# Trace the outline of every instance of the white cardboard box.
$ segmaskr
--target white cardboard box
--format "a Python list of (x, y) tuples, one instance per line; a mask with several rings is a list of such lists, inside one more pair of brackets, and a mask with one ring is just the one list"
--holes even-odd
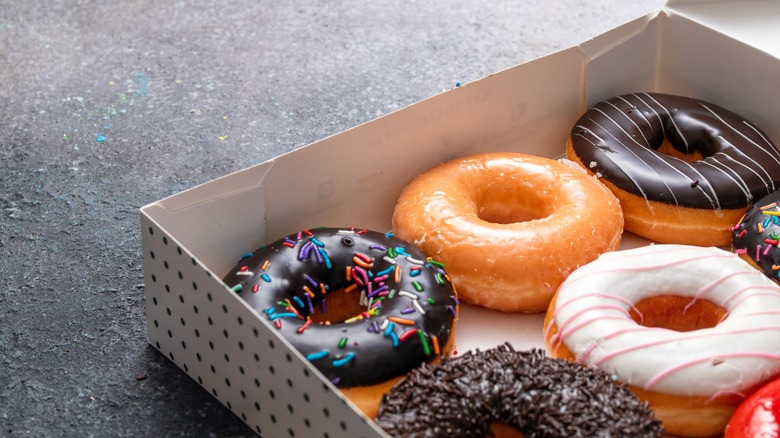
[[(357, 413), (332, 385), (261, 318), (220, 281), (240, 253), (301, 229), (318, 226), (356, 226), (383, 231), (391, 229), (391, 213), (399, 192), (414, 176), (442, 161), (472, 153), (492, 151), (515, 151), (550, 157), (561, 156), (572, 125), (589, 106), (614, 95), (647, 90), (693, 96), (722, 105), (759, 124), (777, 142), (780, 137), (780, 2), (772, 0), (736, 1), (669, 1), (664, 9), (637, 19), (576, 46), (517, 66), (454, 89), (258, 165), (245, 169), (145, 206), (140, 209), (149, 341), (258, 433), (267, 436), (384, 436), (372, 421)], [(462, 305), (456, 344), (459, 351), (491, 347), (510, 340), (517, 348), (542, 347), (541, 315), (510, 315)], [(623, 247), (645, 244), (644, 240), (626, 234)], [(362, 208), (352, 207), (358, 199)]]

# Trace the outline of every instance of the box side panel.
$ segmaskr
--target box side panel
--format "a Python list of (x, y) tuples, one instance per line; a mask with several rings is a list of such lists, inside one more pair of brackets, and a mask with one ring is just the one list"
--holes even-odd
[(144, 207), (141, 211), (151, 218), (170, 234), (200, 262), (207, 266), (213, 272), (224, 272), (236, 263), (240, 255), (250, 248), (255, 248), (265, 241), (265, 189), (262, 181), (273, 165), (273, 160), (232, 174), (193, 188)]
[(277, 332), (232, 293), (171, 236), (145, 214), (141, 219), (145, 284), (147, 307), (147, 328), (149, 342), (258, 433), (264, 436), (344, 436), (380, 437), (385, 435), (373, 423), (355, 411), (339, 392), (326, 382), (315, 368), (279, 337)]
[(570, 124), (581, 114), (584, 54), (577, 49), (570, 49), (518, 66), (444, 93), (251, 168), (202, 185), (145, 207), (144, 211), (220, 278), (234, 264), (237, 256), (262, 244), (302, 229), (321, 226), (353, 226), (388, 231), (394, 202), (404, 186), (418, 174), (440, 162), (460, 156), (489, 151), (513, 151), (552, 157), (562, 154)]
[(268, 177), (267, 206), (267, 235), (280, 236), (313, 226), (358, 226), (382, 231), (389, 230), (394, 203), (404, 186), (420, 173), (439, 163), (457, 157), (487, 151), (513, 151), (545, 156), (558, 156), (563, 152), (568, 127), (582, 109), (583, 54), (579, 50), (571, 49), (507, 70), (447, 92), (343, 133), (316, 143), (279, 159)]
[(700, 24), (748, 44), (776, 57), (780, 57), (780, 26), (778, 26), (778, 17), (780, 17), (780, 2), (773, 0), (750, 0), (694, 1), (669, 2), (669, 9), (674, 12)]
[(780, 140), (780, 113), (777, 106), (780, 101), (780, 87), (775, 86), (780, 75), (780, 60), (774, 56), (724, 34), (699, 24), (679, 15), (671, 14), (662, 36), (658, 75), (659, 88), (667, 92), (693, 96), (718, 104), (735, 112), (756, 123), (778, 144)]
[(780, 75), (780, 60), (769, 53), (682, 15), (666, 10), (650, 20), (644, 31), (626, 39), (622, 43), (596, 55), (587, 64), (586, 78), (587, 105), (591, 106), (600, 101), (621, 94), (647, 90), (692, 96), (716, 103), (742, 115), (748, 120), (756, 123), (777, 143), (780, 139), (780, 127), (777, 104), (780, 99), (780, 87), (765, 86), (757, 88), (756, 84), (773, 84)]
[(587, 65), (586, 80), (587, 106), (592, 106), (601, 101), (619, 95), (640, 91), (655, 90), (657, 86), (657, 56), (659, 49), (659, 37), (663, 23), (666, 17), (662, 12), (648, 21), (641, 32), (622, 39), (622, 43), (594, 55)]

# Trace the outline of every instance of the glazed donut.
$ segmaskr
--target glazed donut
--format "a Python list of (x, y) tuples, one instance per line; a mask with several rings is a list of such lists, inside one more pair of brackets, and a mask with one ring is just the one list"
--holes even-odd
[(595, 259), (601, 253), (619, 248), (623, 228), (623, 219), (617, 199), (597, 181), (572, 163), (566, 164), (550, 159), (514, 153), (486, 153), (453, 160), (433, 168), (415, 178), (401, 193), (393, 213), (393, 230), (397, 237), (413, 243), (446, 265), (461, 298), (465, 302), (507, 312), (544, 312), (558, 286), (568, 274), (579, 266)]
[(368, 416), (374, 416), (383, 393), (402, 376), (421, 363), (435, 361), (447, 354), (453, 348), (458, 306), (456, 294), (442, 265), (426, 256), (417, 248), (390, 235), (367, 230), (317, 228), (287, 236), (244, 256), (224, 278), (225, 284), (268, 321), (303, 355)]
[(658, 244), (645, 247), (605, 254), (571, 274), (558, 291), (545, 318), (545, 342), (550, 356), (572, 360), (612, 374), (648, 403), (670, 434), (687, 436), (708, 436), (721, 434), (735, 408), (755, 387), (780, 373), (780, 287), (732, 253), (718, 248), (668, 244)]
[(780, 205), (780, 191), (777, 191), (759, 200), (733, 228), (731, 249), (749, 263), (777, 282), (780, 277), (780, 251), (778, 247), (780, 243)]
[(567, 146), (567, 157), (599, 177), (620, 199), (624, 214), (626, 230), (660, 243), (674, 243), (708, 246), (729, 246), (731, 228), (746, 211), (753, 201), (780, 187), (780, 152), (761, 129), (736, 114), (711, 103), (687, 97), (655, 93), (638, 93), (615, 97), (599, 103), (585, 113), (574, 125)]
[(568, 361), (546, 358), (542, 349), (517, 352), (508, 343), (493, 349), (471, 352), (447, 359), (436, 365), (426, 364), (414, 370), (397, 384), (383, 399), (376, 421), (379, 426), (392, 436), (409, 437), (457, 437), (518, 436), (518, 432), (528, 437), (661, 437), (664, 430), (646, 404), (641, 402), (623, 385), (616, 384), (608, 374), (583, 367)]

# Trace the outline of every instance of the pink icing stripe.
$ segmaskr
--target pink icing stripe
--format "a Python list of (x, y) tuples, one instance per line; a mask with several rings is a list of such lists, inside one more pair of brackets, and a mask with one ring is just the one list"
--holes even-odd
[(736, 396), (741, 399), (745, 399), (746, 395), (743, 392), (735, 390), (722, 390), (716, 392), (710, 397), (707, 400), (707, 402), (711, 402), (720, 397), (727, 396)]
[[(772, 286), (751, 286), (740, 290), (735, 293), (726, 300), (724, 302), (723, 306), (730, 310), (736, 308), (742, 303), (746, 300), (756, 296), (769, 296), (780, 297), (779, 291), (776, 287)], [(734, 304), (727, 307), (727, 303), (738, 296), (744, 292), (751, 291), (756, 289), (762, 290), (762, 292), (755, 292), (748, 295), (740, 297)]]
[(694, 295), (692, 301), (685, 306), (683, 310), (683, 314), (687, 313), (687, 312), (694, 303), (704, 295), (722, 283), (733, 277), (741, 275), (754, 275), (755, 273), (751, 271), (736, 271), (728, 274), (719, 278), (707, 285), (703, 287)]
[(624, 308), (620, 306), (611, 304), (601, 304), (598, 305), (582, 309), (576, 312), (575, 312), (562, 322), (558, 324), (558, 332), (561, 336), (565, 337), (564, 332), (568, 333), (568, 332), (572, 331), (567, 326), (583, 314), (590, 312), (592, 310), (617, 310), (624, 314), (627, 318), (629, 316), (628, 311)]
[(697, 364), (718, 359), (729, 358), (762, 358), (776, 361), (780, 359), (780, 355), (776, 354), (764, 353), (755, 352), (757, 353), (742, 353), (722, 354), (712, 355), (694, 360), (669, 368), (650, 379), (644, 387), (645, 390), (651, 390), (652, 387), (660, 381), (674, 373), (685, 368), (691, 367)]
[(544, 338), (550, 337), (549, 336), (550, 330), (551, 330), (555, 323), (555, 319), (553, 318), (551, 318), (548, 324), (544, 327), (543, 334)]
[(741, 313), (742, 314), (732, 316), (731, 318), (752, 317), (752, 316), (773, 315), (780, 315), (780, 311), (760, 311), (762, 312)]
[[(637, 272), (652, 271), (691, 262), (706, 260), (710, 260), (714, 258), (733, 258), (738, 257), (731, 253), (726, 253), (722, 255), (713, 255), (711, 254), (681, 259), (674, 259), (655, 264), (649, 264), (641, 266), (631, 267), (625, 267), (605, 269), (586, 272), (577, 276), (571, 275), (566, 279), (561, 287), (562, 289), (571, 287), (572, 284), (592, 276), (602, 275), (610, 273), (627, 272)], [(624, 257), (626, 259), (642, 257), (646, 257), (646, 254), (632, 254)], [(658, 254), (671, 253), (679, 254), (681, 250), (669, 250), (659, 251)]]
[(615, 320), (626, 321), (627, 319), (622, 316), (604, 316), (597, 318), (593, 318), (585, 320), (565, 331), (559, 331), (560, 338), (566, 338), (569, 333), (574, 332), (580, 329), (585, 326), (598, 321), (611, 320)]
[[(602, 292), (591, 292), (593, 293), (584, 294), (574, 297), (559, 305), (557, 305), (553, 312), (553, 320), (557, 320), (559, 312), (568, 306), (574, 304), (580, 300), (595, 297), (618, 301), (622, 303), (626, 306), (636, 311), (642, 320), (644, 316), (635, 307), (633, 302), (626, 298)], [(559, 333), (563, 327), (562, 327), (565, 323), (559, 324), (558, 323)]]
[(634, 332), (644, 331), (651, 330), (662, 330), (664, 329), (650, 327), (636, 326), (637, 327), (628, 328), (617, 330), (606, 335), (602, 339), (592, 342), (585, 351), (583, 351), (578, 359), (577, 357), (577, 362), (581, 363), (585, 363), (589, 360), (590, 356), (595, 349), (605, 341), (613, 338), (618, 336)]
[(726, 332), (712, 333), (699, 333), (700, 331), (693, 331), (688, 333), (694, 333), (694, 335), (682, 336), (640, 344), (614, 351), (612, 353), (606, 354), (593, 363), (594, 366), (599, 366), (605, 362), (617, 356), (641, 349), (672, 343), (689, 341), (699, 339), (723, 336), (766, 331), (780, 331), (780, 326), (769, 326), (765, 327), (760, 327), (741, 329), (737, 329)]

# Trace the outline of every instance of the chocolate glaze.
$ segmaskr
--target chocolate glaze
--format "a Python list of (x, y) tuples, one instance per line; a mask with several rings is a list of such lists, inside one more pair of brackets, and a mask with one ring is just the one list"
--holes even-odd
[[(452, 325), (457, 313), (457, 299), (444, 269), (414, 246), (392, 236), (372, 231), (321, 228), (304, 231), (285, 237), (243, 257), (222, 280), (264, 318), (274, 324), (281, 334), (317, 367), (328, 378), (340, 387), (349, 387), (373, 385), (404, 374), (420, 364), (437, 358), (436, 345), (442, 350), (453, 335)], [(328, 294), (352, 286), (359, 285), (348, 293), (361, 300), (361, 292), (372, 305), (379, 301), (379, 311), (358, 313), (354, 321), (334, 322), (330, 324), (312, 322), (305, 326), (316, 306), (327, 309)], [(396, 281), (395, 266), (399, 269), (400, 280)], [(347, 281), (347, 268), (351, 271), (351, 279)], [(399, 317), (402, 322), (389, 321)]]
[(780, 277), (780, 220), (780, 190), (757, 201), (740, 222), (733, 227), (732, 234), (732, 250), (737, 253), (748, 257), (758, 265), (763, 273), (777, 282)]
[(377, 424), (392, 436), (457, 437), (486, 437), (491, 423), (498, 422), (513, 427), (529, 437), (661, 437), (664, 429), (646, 404), (642, 402), (624, 385), (617, 383), (606, 373), (564, 360), (547, 358), (541, 349), (517, 353), (508, 343), (494, 349), (466, 353), (461, 356), (450, 358), (437, 365), (426, 364), (413, 371), (393, 387), (390, 393), (384, 396), (376, 420)]
[[(687, 97), (655, 93), (638, 93), (615, 97), (599, 103), (585, 113), (577, 122), (571, 132), (572, 146), (580, 161), (593, 172), (611, 182), (621, 189), (650, 201), (701, 209), (737, 209), (747, 207), (754, 200), (780, 187), (780, 152), (763, 131), (738, 115), (714, 104)], [(657, 152), (666, 137), (675, 149), (685, 154), (700, 153), (704, 158), (694, 163)]]

